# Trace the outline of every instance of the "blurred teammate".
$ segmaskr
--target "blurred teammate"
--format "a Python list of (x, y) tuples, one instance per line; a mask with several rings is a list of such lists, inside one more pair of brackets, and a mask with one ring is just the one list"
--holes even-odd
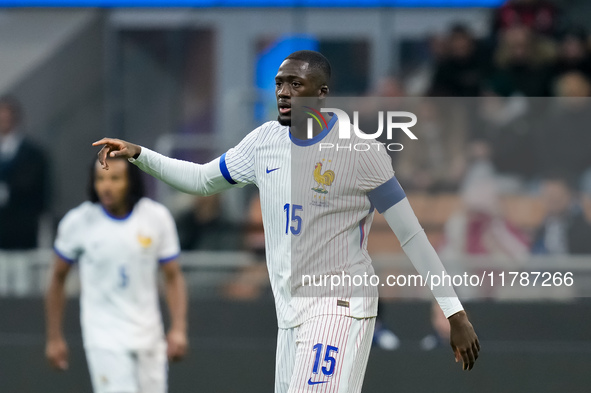
[[(187, 348), (186, 323), (187, 304), (185, 283), (178, 263), (179, 243), (174, 221), (165, 207), (143, 196), (143, 185), (140, 171), (124, 159), (109, 159), (110, 172), (102, 170), (98, 161), (92, 169), (89, 187), (89, 200), (67, 213), (60, 223), (55, 244), (55, 262), (46, 299), (47, 332), (46, 355), (52, 367), (63, 370), (68, 369), (68, 349), (62, 333), (62, 322), (64, 310), (64, 283), (73, 263), (79, 262), (81, 285), (81, 319), (84, 347), (95, 393), (109, 392), (126, 393), (163, 393), (167, 391), (167, 354), (169, 360), (178, 360), (184, 356)], [(163, 272), (171, 325), (165, 341), (158, 301), (157, 274), (159, 267)]]
[[(260, 191), (268, 268), (275, 301), (279, 327), (276, 366), (275, 392), (360, 392), (370, 349), (377, 310), (377, 288), (340, 288), (334, 293), (323, 287), (319, 293), (301, 284), (302, 274), (338, 275), (342, 273), (373, 276), (373, 268), (367, 250), (367, 234), (373, 218), (374, 206), (386, 217), (412, 262), (423, 275), (428, 270), (441, 272), (443, 267), (422, 229), (394, 175), (390, 159), (385, 150), (344, 154), (319, 151), (318, 143), (338, 143), (338, 119), (334, 115), (322, 130), (316, 130), (313, 139), (306, 139), (306, 128), (292, 126), (292, 97), (315, 97), (322, 100), (329, 92), (330, 65), (323, 55), (311, 51), (299, 51), (288, 56), (281, 65), (275, 78), (277, 103), (279, 114), (278, 120), (266, 123), (250, 133), (234, 148), (208, 164), (202, 165), (171, 159), (139, 146), (120, 140), (106, 138), (93, 144), (105, 146), (99, 153), (99, 160), (108, 169), (105, 159), (113, 156), (129, 158), (143, 170), (182, 191), (204, 195), (213, 194), (232, 187), (255, 183)], [(462, 359), (464, 369), (472, 369), (479, 350), (478, 339), (457, 297), (437, 297), (451, 325), (451, 342), (457, 360)], [(349, 142), (354, 144), (361, 139), (355, 136)]]

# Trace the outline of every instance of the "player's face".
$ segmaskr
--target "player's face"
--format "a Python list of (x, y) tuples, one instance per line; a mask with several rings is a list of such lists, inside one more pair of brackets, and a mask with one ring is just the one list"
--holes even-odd
[(127, 168), (127, 163), (123, 160), (118, 159), (116, 160), (109, 160), (109, 170), (103, 170), (97, 160), (95, 167), (95, 181), (94, 186), (100, 202), (109, 212), (115, 215), (124, 215), (128, 213), (127, 198), (129, 187)]
[(291, 126), (291, 97), (323, 97), (328, 93), (328, 89), (321, 79), (321, 76), (309, 68), (309, 64), (303, 61), (287, 59), (281, 64), (275, 78), (276, 88), (276, 96), (279, 115), (278, 120), (281, 125), (287, 126)]

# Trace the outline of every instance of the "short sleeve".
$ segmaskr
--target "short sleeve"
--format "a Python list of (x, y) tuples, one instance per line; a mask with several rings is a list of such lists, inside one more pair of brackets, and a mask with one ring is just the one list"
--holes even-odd
[(256, 184), (255, 163), (255, 156), (258, 138), (261, 126), (251, 132), (236, 146), (230, 149), (220, 157), (220, 169), (224, 177), (229, 183), (239, 185)]
[(390, 157), (386, 151), (386, 147), (380, 143), (375, 142), (370, 144), (371, 148), (366, 151), (358, 152), (357, 169), (357, 179), (360, 189), (366, 192), (369, 192), (388, 181), (394, 177), (394, 172), (392, 168), (392, 162)]
[(59, 256), (67, 262), (72, 263), (76, 262), (82, 253), (83, 249), (81, 240), (82, 232), (80, 216), (80, 211), (77, 209), (68, 212), (60, 222), (58, 227), (57, 234), (54, 244), (54, 249), (57, 255)]
[(161, 229), (161, 238), (159, 243), (159, 247), (157, 251), (158, 259), (161, 264), (163, 264), (178, 258), (180, 254), (180, 247), (176, 224), (170, 212), (163, 206), (161, 206), (160, 222), (159, 222)]

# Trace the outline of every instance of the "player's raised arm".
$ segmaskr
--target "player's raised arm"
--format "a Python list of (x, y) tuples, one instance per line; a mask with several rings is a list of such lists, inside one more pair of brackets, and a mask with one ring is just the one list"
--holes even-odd
[(203, 196), (211, 195), (232, 187), (227, 177), (222, 171), (222, 164), (218, 158), (206, 164), (199, 164), (170, 158), (140, 146), (119, 139), (109, 138), (104, 138), (91, 145), (102, 147), (98, 154), (99, 161), (104, 169), (108, 169), (107, 157), (123, 157), (129, 159), (143, 171), (166, 183), (177, 190), (188, 193)]

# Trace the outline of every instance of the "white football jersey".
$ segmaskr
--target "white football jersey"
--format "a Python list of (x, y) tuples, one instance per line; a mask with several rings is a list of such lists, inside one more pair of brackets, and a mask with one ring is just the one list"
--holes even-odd
[[(302, 282), (302, 275), (374, 275), (367, 249), (367, 236), (373, 219), (374, 209), (368, 194), (379, 186), (395, 179), (390, 159), (384, 146), (379, 147), (374, 140), (363, 140), (354, 135), (349, 141), (339, 140), (337, 118), (333, 116), (327, 128), (313, 139), (299, 140), (291, 137), (289, 127), (280, 125), (277, 121), (267, 122), (247, 135), (240, 143), (221, 157), (220, 168), (223, 175), (232, 185), (255, 184), (259, 187), (264, 229), (267, 261), (272, 289), (275, 297), (279, 328), (289, 328), (299, 325), (309, 318), (320, 315), (346, 315), (359, 318), (376, 317), (378, 295), (376, 286), (341, 286), (333, 290), (328, 286), (304, 286)], [(359, 143), (375, 143), (370, 151), (357, 151), (352, 147)], [(321, 142), (325, 146), (338, 144), (343, 148), (320, 149)]]
[(99, 203), (86, 202), (68, 212), (59, 225), (55, 246), (56, 253), (66, 260), (79, 263), (81, 284), (81, 322), (85, 348), (122, 349), (136, 350), (152, 348), (164, 339), (164, 334), (158, 300), (157, 273), (159, 265), (177, 258), (180, 252), (179, 242), (174, 221), (170, 213), (163, 205), (143, 197), (126, 218), (111, 217)]

